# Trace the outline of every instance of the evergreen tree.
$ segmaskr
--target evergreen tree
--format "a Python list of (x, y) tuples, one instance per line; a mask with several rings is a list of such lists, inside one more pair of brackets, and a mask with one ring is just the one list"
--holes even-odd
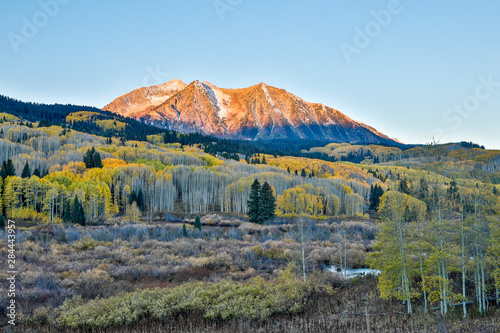
[(171, 143), (171, 136), (169, 131), (166, 131), (164, 134), (164, 143)]
[(410, 194), (410, 191), (406, 177), (402, 177), (399, 184), (399, 192), (406, 194)]
[(0, 176), (3, 180), (4, 179), (7, 177), (6, 162), (3, 162), (1, 167), (0, 170)]
[(144, 209), (144, 198), (142, 189), (139, 189), (139, 191), (137, 195), (137, 205), (142, 212)]
[(97, 168), (102, 168), (103, 166), (100, 154), (97, 152), (95, 152), (94, 155), (94, 167)]
[(83, 161), (88, 169), (92, 168), (93, 166), (93, 161), (92, 159), (93, 155), (92, 151), (95, 149), (93, 147), (92, 150), (87, 150), (86, 154), (84, 156)]
[(45, 127), (49, 127), (53, 125), (51, 123), (50, 120), (46, 119), (42, 119), (39, 123), (38, 127), (40, 128)]
[(70, 200), (66, 200), (64, 205), (63, 220), (64, 222), (68, 222), (68, 223), (72, 221), (72, 213), (71, 204)]
[(76, 196), (75, 197), (73, 201), (71, 213), (71, 222), (77, 224), (79, 224), (83, 226), (85, 225), (85, 214), (83, 206), (80, 202)]
[(306, 173), (305, 169), (302, 169), (301, 174), (302, 177), (306, 177)]
[(12, 160), (8, 159), (6, 164), (7, 176), (14, 176), (16, 175), (16, 171), (14, 166)]
[(412, 214), (410, 210), (408, 205), (407, 204), (404, 211), (403, 218), (404, 222), (411, 222), (412, 220)]
[(265, 157), (264, 155), (261, 163), (263, 164), (267, 164), (267, 162)]
[(31, 170), (29, 165), (27, 161), (23, 169), (21, 177), (24, 178), (30, 178), (31, 176)]
[(375, 194), (374, 187), (372, 184), (370, 188), (369, 198), (370, 206), (369, 204), (369, 209), (373, 210), (374, 208), (374, 198), (375, 200), (374, 196)]
[(255, 179), (251, 187), (251, 192), (249, 196), (248, 205), (248, 211), (249, 221), (255, 223), (259, 223), (260, 221), (260, 194), (261, 186), (258, 180), (259, 179)]
[(134, 200), (137, 204), (137, 192), (134, 190), (133, 189), (130, 195), (130, 203), (134, 202)]
[(85, 226), (86, 223), (85, 218), (85, 212), (83, 206), (84, 205), (80, 202), (79, 201), (80, 218), (78, 222), (80, 225)]
[(41, 178), (40, 172), (38, 168), (35, 168), (34, 173), (33, 171), (33, 176), (38, 176), (36, 177)]
[(426, 179), (425, 178), (421, 178), (420, 182), (420, 186), (419, 191), (417, 195), (417, 198), (421, 200), (425, 200), (429, 195), (429, 189), (428, 191), (429, 186)]
[(76, 224), (79, 219), (78, 215), (80, 214), (78, 198), (77, 199), (76, 195), (71, 206), (71, 222)]
[(188, 236), (186, 226), (184, 222), (182, 229), (183, 237), (187, 238)]
[(376, 183), (374, 187), (372, 184), (370, 191), (369, 199), (370, 203), (369, 209), (374, 210), (378, 210), (380, 203), (380, 199), (381, 197), (384, 193), (383, 189), (377, 184)]
[(0, 212), (0, 229), (5, 229), (5, 220), (2, 214)]
[(291, 168), (287, 167), (287, 171), (290, 175), (290, 169)]
[(88, 150), (84, 156), (83, 160), (86, 165), (87, 169), (94, 168), (102, 168), (102, 162), (100, 154), (96, 151), (94, 147), (91, 148), (93, 149)]
[(11, 176), (15, 176), (16, 173), (15, 168), (11, 160), (9, 158), (6, 162), (4, 161), (1, 168), (0, 172), (0, 176), (4, 179), (7, 177)]
[(270, 220), (274, 219), (275, 215), (276, 205), (276, 199), (273, 193), (273, 190), (270, 185), (265, 181), (261, 188), (260, 197), (260, 217), (261, 223)]
[(194, 224), (194, 228), (199, 230), (202, 231), (202, 227), (201, 220), (199, 216), (196, 216)]

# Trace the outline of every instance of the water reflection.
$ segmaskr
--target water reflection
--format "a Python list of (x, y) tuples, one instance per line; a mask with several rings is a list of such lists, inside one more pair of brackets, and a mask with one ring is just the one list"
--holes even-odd
[(345, 269), (341, 270), (339, 266), (335, 265), (330, 265), (327, 269), (332, 272), (346, 277), (347, 278), (353, 278), (359, 276), (367, 275), (370, 274), (375, 275), (379, 275), (381, 272), (378, 270), (366, 268), (357, 268)]

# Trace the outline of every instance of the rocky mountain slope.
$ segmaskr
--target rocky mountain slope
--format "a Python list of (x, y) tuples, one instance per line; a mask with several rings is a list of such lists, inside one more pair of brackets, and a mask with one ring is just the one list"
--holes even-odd
[(160, 85), (138, 89), (116, 99), (103, 109), (160, 127), (187, 133), (195, 132), (220, 137), (251, 140), (300, 139), (321, 140), (335, 142), (397, 144), (395, 140), (367, 125), (352, 119), (337, 110), (321, 104), (307, 102), (284, 90), (261, 83), (247, 88), (237, 89), (221, 89), (207, 82), (195, 81), (188, 85), (178, 80), (174, 80)]

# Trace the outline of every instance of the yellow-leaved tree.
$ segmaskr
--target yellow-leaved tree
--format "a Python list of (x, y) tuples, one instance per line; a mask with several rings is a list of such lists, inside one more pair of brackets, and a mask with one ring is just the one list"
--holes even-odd
[(375, 252), (370, 256), (369, 260), (372, 267), (381, 271), (379, 278), (379, 287), (382, 298), (386, 298), (395, 297), (406, 304), (408, 314), (412, 314), (412, 298), (420, 294), (410, 285), (413, 278), (418, 272), (417, 268), (412, 258), (412, 249), (408, 246), (412, 237), (412, 223), (408, 221), (409, 216), (413, 216), (417, 219), (421, 218), (425, 213), (425, 203), (406, 194), (395, 191), (388, 191), (381, 198), (379, 210), (381, 217), (382, 223), (380, 231), (377, 236), (377, 242), (375, 246)]

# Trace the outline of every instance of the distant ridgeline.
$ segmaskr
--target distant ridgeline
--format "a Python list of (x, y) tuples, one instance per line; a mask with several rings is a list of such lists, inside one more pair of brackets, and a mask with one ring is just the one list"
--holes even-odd
[[(73, 129), (79, 131), (107, 137), (113, 136), (122, 137), (129, 140), (146, 140), (147, 135), (160, 133), (160, 130), (131, 119), (121, 117), (94, 107), (73, 105), (69, 104), (47, 104), (24, 102), (15, 99), (0, 95), (0, 112), (7, 113), (18, 117), (25, 121), (34, 122), (40, 122), (42, 126), (59, 125), (64, 125), (69, 122), (67, 118), (73, 113), (81, 114), (71, 122)], [(106, 121), (121, 121), (125, 126), (114, 128), (103, 123), (96, 123), (96, 121)], [(87, 114), (87, 117), (81, 117), (84, 110)]]

